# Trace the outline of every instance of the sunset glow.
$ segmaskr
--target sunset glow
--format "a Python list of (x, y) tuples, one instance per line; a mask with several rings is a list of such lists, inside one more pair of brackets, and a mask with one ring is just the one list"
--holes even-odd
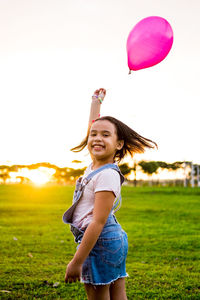
[(37, 185), (41, 185), (45, 184), (51, 180), (53, 174), (55, 174), (56, 170), (52, 168), (39, 167), (39, 168), (31, 170), (27, 169), (29, 168), (24, 168), (20, 170), (17, 172), (11, 172), (9, 173), (10, 177), (11, 177), (9, 181), (13, 183), (15, 183), (20, 182), (20, 181), (19, 177), (21, 176), (27, 178), (31, 180), (31, 182)]
[(56, 171), (54, 169), (50, 169), (41, 167), (37, 169), (29, 171), (30, 174), (27, 175), (30, 177), (28, 177), (33, 183), (37, 185), (41, 185), (45, 184), (50, 181), (50, 180), (52, 176)]

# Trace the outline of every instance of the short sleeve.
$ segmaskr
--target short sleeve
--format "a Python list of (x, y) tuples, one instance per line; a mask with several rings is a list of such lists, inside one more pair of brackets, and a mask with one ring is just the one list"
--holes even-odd
[(120, 176), (118, 172), (112, 169), (105, 169), (94, 176), (94, 191), (95, 193), (101, 191), (111, 191), (114, 193), (115, 197), (118, 197), (120, 195), (121, 187)]

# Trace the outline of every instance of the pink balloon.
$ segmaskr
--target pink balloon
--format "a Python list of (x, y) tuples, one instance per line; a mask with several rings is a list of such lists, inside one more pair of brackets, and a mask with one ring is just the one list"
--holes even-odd
[(169, 23), (163, 18), (156, 16), (151, 16), (143, 19), (134, 26), (128, 37), (127, 44), (128, 66), (130, 70), (138, 70), (150, 67), (155, 65), (162, 61), (166, 57), (170, 50), (172, 46), (173, 42), (173, 32), (171, 27)]

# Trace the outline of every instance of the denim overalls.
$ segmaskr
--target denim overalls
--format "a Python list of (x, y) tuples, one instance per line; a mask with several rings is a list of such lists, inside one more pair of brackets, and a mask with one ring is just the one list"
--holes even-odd
[[(82, 178), (82, 177), (79, 178), (76, 183), (76, 188), (73, 197), (73, 203), (71, 207), (64, 213), (63, 218), (63, 222), (69, 224), (70, 224), (71, 230), (75, 238), (75, 242), (78, 243), (80, 242), (80, 238), (81, 240), (84, 233), (85, 232), (75, 226), (72, 222), (73, 218), (73, 214), (76, 207), (81, 198), (82, 195), (85, 187), (89, 182), (92, 178), (95, 175), (105, 169), (111, 168), (115, 170), (119, 173), (121, 181), (121, 185), (123, 183), (124, 179), (123, 175), (121, 174), (120, 170), (117, 165), (113, 164), (107, 164), (93, 171), (84, 179), (82, 183), (81, 184)], [(109, 216), (120, 208), (121, 204), (121, 195), (120, 195), (113, 207)], [(116, 208), (120, 202), (119, 208), (118, 206), (117, 210)]]
[[(128, 276), (125, 269), (125, 262), (128, 249), (128, 245), (127, 236), (125, 232), (117, 221), (114, 214), (121, 206), (121, 195), (114, 204), (102, 231), (98, 239), (96, 244), (83, 264), (81, 281), (85, 283), (90, 283), (95, 285), (102, 284), (108, 284), (119, 278)], [(77, 227), (73, 223), (73, 213), (83, 194), (84, 189), (93, 176), (105, 169), (111, 168), (118, 172), (120, 176), (121, 184), (124, 182), (124, 178), (120, 171), (119, 167), (115, 164), (107, 164), (91, 172), (87, 177), (82, 180), (82, 177), (79, 178), (76, 183), (76, 188), (73, 197), (73, 203), (71, 207), (64, 213), (63, 218), (63, 222), (69, 224), (72, 232), (75, 238), (76, 243), (80, 244), (84, 234), (84, 231)]]

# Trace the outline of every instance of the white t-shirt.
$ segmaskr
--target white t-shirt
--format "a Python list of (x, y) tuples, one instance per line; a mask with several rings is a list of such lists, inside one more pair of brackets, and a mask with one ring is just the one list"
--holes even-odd
[[(94, 203), (95, 199), (95, 193), (99, 191), (112, 191), (116, 197), (115, 200), (119, 197), (121, 190), (120, 174), (116, 170), (109, 168), (110, 169), (105, 169), (93, 176), (89, 183), (85, 186), (82, 197), (77, 205), (73, 215), (73, 224), (81, 229), (85, 229), (91, 221), (93, 216)], [(82, 181), (86, 176), (94, 170), (91, 169), (92, 163), (86, 170), (83, 176)]]

